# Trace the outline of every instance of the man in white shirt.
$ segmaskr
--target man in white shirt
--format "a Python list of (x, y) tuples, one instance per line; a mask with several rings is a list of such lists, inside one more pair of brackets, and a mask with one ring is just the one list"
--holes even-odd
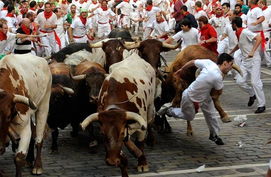
[(161, 11), (161, 9), (157, 7), (154, 7), (152, 4), (152, 0), (148, 0), (147, 3), (144, 19), (144, 25), (143, 30), (144, 28), (143, 35), (143, 39), (147, 39), (150, 35), (153, 29), (153, 24), (156, 19), (156, 13)]
[[(265, 19), (262, 23), (264, 34), (266, 43), (266, 47), (267, 49), (270, 43), (270, 31), (266, 31), (270, 29), (269, 25), (269, 21), (271, 18), (271, 7), (269, 7), (266, 5), (266, 1), (264, 0), (259, 0), (258, 2), (258, 6), (262, 9), (264, 17), (265, 17)], [(271, 58), (270, 53), (265, 50), (260, 54), (262, 54), (262, 58), (265, 60), (267, 67), (271, 67)]]
[(86, 43), (88, 40), (92, 40), (94, 39), (93, 36), (94, 36), (93, 32), (92, 23), (90, 18), (86, 18), (88, 17), (88, 10), (86, 9), (81, 9), (81, 12), (79, 17), (75, 18), (72, 23), (69, 29), (69, 38), (70, 42), (82, 43)]
[(196, 11), (194, 15), (196, 20), (200, 19), (199, 18), (199, 17), (204, 16), (208, 18), (207, 13), (203, 10), (201, 1), (197, 1), (195, 4), (195, 11)]
[(45, 52), (45, 56), (51, 56), (51, 53), (55, 53), (56, 51), (56, 40), (55, 33), (54, 29), (58, 26), (56, 25), (57, 21), (57, 16), (52, 12), (51, 5), (48, 1), (46, 4), (45, 2), (45, 11), (38, 14), (37, 19), (36, 17), (35, 22), (39, 25), (39, 29), (41, 34), (47, 34), (47, 36), (42, 38), (41, 37), (41, 42), (45, 47), (44, 46)]
[(117, 14), (118, 10), (120, 9), (121, 12), (119, 20), (120, 22), (120, 26), (125, 29), (129, 29), (130, 27), (130, 17), (129, 19), (130, 14), (132, 11), (132, 7), (130, 3), (129, 4), (129, 0), (123, 0), (122, 2), (117, 5), (115, 10), (115, 14)]
[(97, 2), (97, 0), (92, 0), (92, 2), (89, 7), (89, 12), (92, 13), (91, 18), (90, 16), (92, 23), (93, 30), (94, 28), (96, 32), (98, 27), (97, 24), (97, 15), (95, 14), (96, 8), (97, 10), (100, 6), (100, 4), (101, 3)]
[(180, 40), (182, 41), (181, 46), (182, 51), (185, 48), (190, 45), (195, 45), (199, 43), (199, 33), (197, 29), (191, 27), (191, 21), (187, 20), (189, 19), (184, 19), (181, 23), (181, 27), (182, 31), (180, 31), (173, 36), (168, 38), (165, 42), (171, 44), (173, 40), (176, 42), (180, 41)]
[(115, 19), (116, 15), (115, 14), (107, 5), (107, 1), (103, 0), (101, 3), (101, 7), (96, 10), (95, 10), (94, 14), (98, 15), (97, 16), (97, 20), (98, 28), (97, 37), (100, 38), (107, 37), (111, 31), (111, 27), (109, 22), (111, 18), (112, 19)]
[[(260, 34), (254, 33), (247, 29), (242, 28), (242, 19), (239, 17), (235, 17), (232, 21), (232, 27), (236, 32), (237, 37), (239, 40), (238, 44), (230, 53), (234, 52), (240, 48), (242, 59), (241, 66), (240, 66), (243, 76), (238, 75), (237, 79), (237, 83), (244, 91), (248, 93), (250, 97), (248, 104), (249, 107), (253, 105), (256, 98), (258, 102), (258, 107), (255, 113), (261, 113), (265, 111), (265, 96), (263, 90), (263, 84), (260, 77), (261, 73), (261, 60), (259, 52), (260, 49), (259, 46), (261, 43), (261, 38)], [(248, 81), (250, 78), (252, 87), (248, 86)]]
[[(179, 114), (180, 118), (188, 121), (192, 121), (195, 117), (195, 115), (198, 111), (199, 107), (201, 108), (210, 132), (210, 136), (209, 139), (213, 141), (218, 145), (224, 145), (224, 143), (218, 135), (220, 128), (218, 117), (216, 117), (214, 104), (210, 95), (211, 90), (215, 90), (219, 92), (223, 89), (223, 75), (227, 74), (232, 68), (233, 62), (233, 58), (229, 55), (225, 53), (218, 56), (217, 64), (209, 59), (204, 59), (192, 60), (187, 63), (173, 75), (176, 77), (181, 77), (185, 74), (187, 69), (194, 66), (202, 70), (199, 75), (194, 82), (192, 82), (188, 88), (182, 93), (181, 110)], [(172, 108), (168, 111), (170, 112), (173, 110), (179, 108)]]
[(168, 37), (169, 31), (169, 27), (167, 21), (165, 20), (164, 19), (161, 12), (158, 12), (156, 15), (156, 21), (154, 21), (153, 26), (153, 30), (150, 37), (155, 38), (159, 40), (166, 40)]
[(57, 41), (56, 46), (56, 51), (58, 51), (65, 47), (66, 46), (66, 42), (64, 26), (64, 22), (63, 13), (61, 9), (60, 8), (56, 8), (55, 10), (54, 8), (54, 13), (56, 14), (57, 18), (57, 24), (56, 22), (57, 28), (55, 30), (56, 34), (59, 39), (59, 41)]

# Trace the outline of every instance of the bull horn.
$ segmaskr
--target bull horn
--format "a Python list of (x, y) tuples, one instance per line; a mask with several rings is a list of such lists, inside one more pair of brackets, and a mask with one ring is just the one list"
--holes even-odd
[(73, 80), (78, 80), (76, 81), (81, 80), (82, 80), (86, 78), (86, 74), (80, 74), (82, 75), (72, 76), (71, 74), (71, 76)]
[(34, 103), (28, 98), (24, 96), (15, 94), (13, 100), (14, 103), (20, 103), (24, 104), (28, 106), (32, 109), (35, 110), (33, 109), (37, 109), (37, 106), (34, 104), (36, 103)]
[(160, 70), (157, 69), (157, 77), (163, 82), (165, 82), (165, 77), (164, 79), (163, 75)]
[(163, 42), (162, 45), (163, 43), (163, 47), (171, 49), (177, 49), (179, 47), (179, 43), (178, 43), (175, 45), (173, 45)]
[(123, 44), (126, 49), (128, 50), (132, 49), (137, 48), (140, 46), (141, 42), (124, 42), (124, 44)]
[(138, 42), (141, 41), (141, 37), (132, 37), (132, 41), (133, 40)]
[(63, 86), (59, 84), (59, 85), (64, 91), (65, 92), (70, 95), (73, 95), (74, 94), (74, 90), (72, 88), (66, 87)]
[(141, 126), (141, 130), (146, 130), (147, 128), (147, 124), (145, 120), (138, 114), (133, 112), (126, 111), (126, 119), (129, 120), (133, 120), (137, 121), (140, 125)]
[(239, 66), (234, 63), (233, 62), (232, 68), (238, 72), (242, 77), (243, 75), (243, 74)]
[(89, 47), (94, 48), (102, 48), (103, 46), (103, 41), (98, 41), (100, 42), (97, 42), (93, 44), (89, 44)]
[(83, 131), (84, 130), (86, 129), (86, 128), (91, 122), (99, 120), (98, 119), (98, 117), (99, 113), (94, 113), (90, 115), (80, 124), (80, 125)]

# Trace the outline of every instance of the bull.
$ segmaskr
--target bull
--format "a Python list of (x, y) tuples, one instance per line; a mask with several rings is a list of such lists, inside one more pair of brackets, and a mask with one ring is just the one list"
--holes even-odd
[(74, 82), (72, 78), (70, 76), (70, 67), (64, 63), (60, 63), (54, 62), (49, 65), (52, 75), (52, 84), (50, 102), (49, 113), (48, 117), (47, 122), (49, 126), (52, 130), (52, 144), (51, 148), (52, 152), (54, 152), (58, 151), (57, 139), (59, 133), (58, 128), (64, 129), (67, 125), (71, 123), (76, 117), (76, 115), (74, 109)]
[[(155, 72), (151, 65), (140, 58), (136, 53), (124, 60), (115, 64), (110, 67), (110, 73), (106, 78), (103, 84), (99, 95), (98, 108), (98, 113), (90, 114), (81, 124), (83, 130), (93, 121), (98, 121), (101, 126), (101, 133), (105, 135), (106, 164), (120, 167), (122, 176), (128, 176), (127, 169), (127, 160), (122, 151), (122, 146), (125, 145), (129, 151), (133, 153), (138, 160), (138, 165), (137, 167), (138, 171), (148, 171), (148, 166), (146, 158), (144, 154), (144, 140), (146, 135), (146, 131), (148, 131), (148, 138), (153, 138), (152, 132), (150, 127), (154, 117), (154, 100), (156, 84), (156, 79)], [(129, 138), (134, 132), (138, 132), (135, 143)]]
[[(72, 123), (73, 129), (72, 136), (77, 136), (79, 125), (79, 123), (83, 121), (85, 117), (97, 111), (98, 96), (104, 80), (106, 76), (106, 72), (103, 67), (99, 64), (94, 62), (88, 61), (84, 61), (77, 65), (74, 69), (74, 74), (71, 78), (76, 81), (75, 90), (75, 107), (77, 119), (74, 120), (73, 125)], [(89, 132), (91, 140), (90, 147), (92, 147), (97, 144), (96, 143), (93, 138), (93, 132)], [(91, 130), (93, 129), (88, 129)]]
[[(169, 66), (168, 70), (169, 74), (166, 80), (162, 85), (162, 93), (161, 98), (163, 101), (163, 103), (172, 102), (173, 107), (179, 106), (182, 96), (182, 92), (195, 80), (197, 67), (191, 67), (186, 70), (185, 75), (181, 76), (181, 78), (177, 80), (173, 77), (174, 72), (181, 68), (189, 61), (197, 59), (210, 59), (216, 63), (217, 59), (217, 55), (216, 54), (201, 46), (197, 45), (191, 45), (186, 48), (179, 53), (173, 63)], [(219, 113), (221, 120), (226, 123), (231, 121), (227, 113), (222, 108), (220, 103), (219, 98), (222, 92), (218, 92), (213, 89), (210, 93), (216, 109)], [(187, 129), (187, 135), (193, 135), (192, 128), (190, 121), (187, 121), (188, 124)], [(240, 68), (234, 64), (232, 68), (241, 73)]]
[[(18, 140), (18, 148), (14, 158), (16, 169), (16, 176), (22, 176), (22, 168), (26, 160), (30, 160), (27, 162), (32, 165), (34, 158), (25, 159), (27, 154), (32, 157), (34, 156), (34, 150), (28, 151), (32, 133), (36, 135), (35, 142), (37, 152), (32, 173), (37, 175), (42, 174), (43, 171), (42, 166), (41, 153), (47, 117), (48, 113), (52, 79), (49, 67), (45, 59), (28, 54), (22, 55), (6, 55), (0, 62), (0, 154), (2, 155), (5, 151), (5, 147), (9, 137), (15, 144)], [(36, 125), (34, 133), (31, 130), (31, 115), (35, 115), (35, 121)]]

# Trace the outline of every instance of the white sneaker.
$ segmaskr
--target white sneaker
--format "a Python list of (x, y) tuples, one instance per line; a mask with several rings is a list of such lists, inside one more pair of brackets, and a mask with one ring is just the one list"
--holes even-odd
[(166, 115), (167, 115), (171, 117), (179, 118), (183, 119), (183, 115), (182, 110), (181, 108), (172, 108), (172, 107), (168, 109), (166, 113)]

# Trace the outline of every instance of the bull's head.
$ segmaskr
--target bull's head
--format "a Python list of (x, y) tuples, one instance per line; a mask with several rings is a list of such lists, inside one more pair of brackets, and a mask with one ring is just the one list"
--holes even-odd
[(89, 102), (95, 104), (97, 103), (98, 99), (99, 92), (102, 86), (104, 80), (106, 76), (105, 72), (104, 72), (97, 70), (93, 70), (93, 71), (86, 74), (85, 74), (74, 76), (71, 77), (75, 80), (76, 80), (84, 82), (86, 88), (85, 92), (86, 91), (89, 97)]
[(32, 109), (36, 109), (36, 107), (34, 103), (28, 98), (24, 96), (13, 94), (11, 94), (5, 91), (0, 89), (0, 155), (1, 155), (5, 152), (5, 148), (8, 142), (8, 136), (12, 139), (16, 140), (19, 138), (15, 131), (14, 132), (12, 128), (11, 127), (12, 120), (16, 117), (17, 113), (17, 111), (15, 105), (16, 103), (20, 103), (24, 104), (28, 106)]
[(128, 124), (138, 122), (141, 130), (146, 130), (147, 125), (145, 120), (139, 115), (135, 113), (126, 111), (118, 110), (110, 110), (108, 111), (101, 112), (99, 113), (95, 113), (87, 117), (81, 124), (82, 129), (84, 129), (93, 121), (97, 121), (101, 124), (101, 128), (100, 129), (102, 134), (104, 134), (105, 138), (106, 159), (106, 163), (109, 165), (119, 166), (121, 163), (121, 152), (123, 144), (126, 138), (128, 138), (127, 131)]
[(50, 104), (59, 102), (63, 97), (67, 97), (67, 98), (73, 95), (74, 94), (74, 90), (73, 89), (69, 87), (65, 87), (60, 84), (54, 84), (56, 85), (52, 85), (51, 94), (50, 100)]
[(106, 60), (105, 69), (108, 73), (109, 69), (109, 67), (113, 64), (119, 62), (123, 60), (123, 52), (125, 48), (121, 40), (115, 39), (110, 39), (112, 40), (105, 41), (101, 41), (94, 44), (90, 44), (90, 47), (93, 48), (102, 48), (105, 53), (106, 57)]

